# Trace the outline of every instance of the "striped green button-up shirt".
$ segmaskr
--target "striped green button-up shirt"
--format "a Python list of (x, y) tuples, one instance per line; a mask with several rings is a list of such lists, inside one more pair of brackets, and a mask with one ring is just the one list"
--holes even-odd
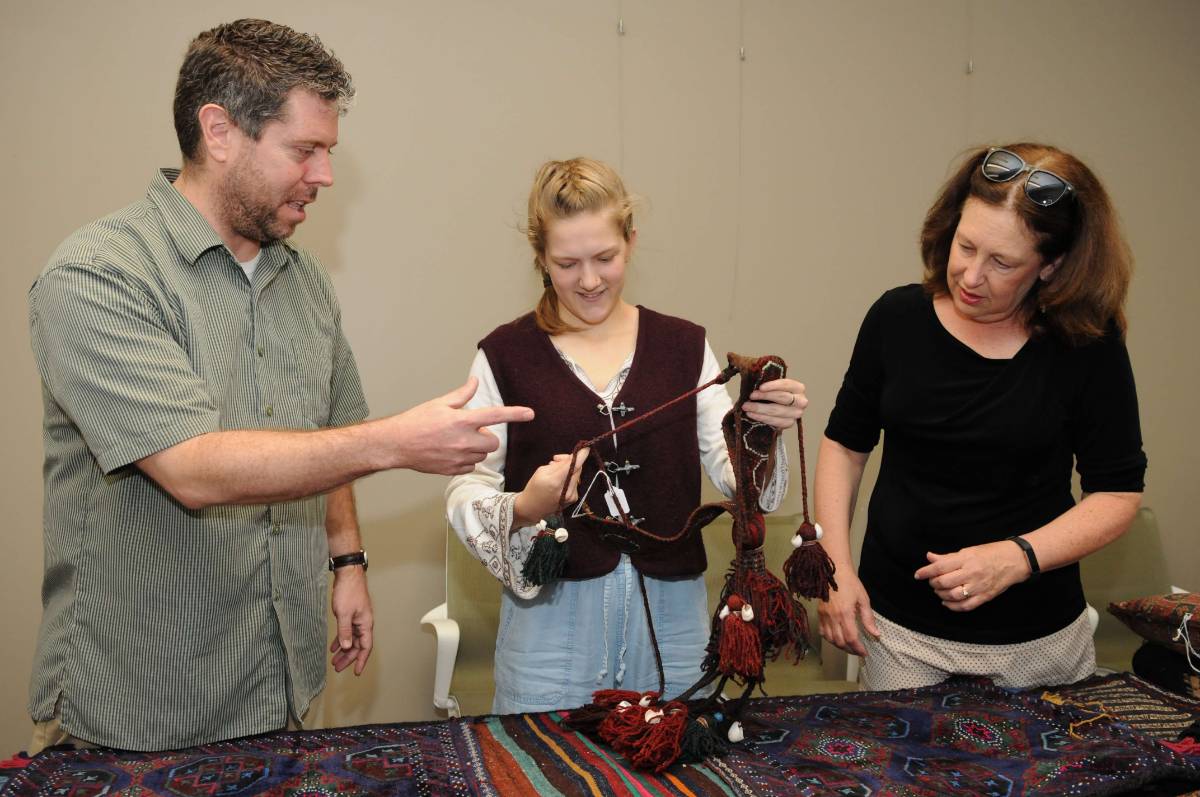
[(30, 327), (44, 395), (44, 608), (31, 687), (31, 714), (36, 721), (58, 715), (65, 730), (91, 742), (133, 749), (167, 749), (277, 729), (286, 724), (288, 707), (299, 716), (324, 685), (327, 593), (325, 503), (322, 497), (263, 506), (220, 506), (192, 512), (175, 501), (131, 463), (202, 433), (243, 428), (312, 429), (358, 422), (368, 414), (354, 359), (341, 330), (339, 307), (327, 276), (313, 257), (285, 243), (265, 247), (251, 281), (204, 218), (171, 184), (178, 172), (162, 169), (142, 201), (81, 229), (60, 246), (30, 291)]

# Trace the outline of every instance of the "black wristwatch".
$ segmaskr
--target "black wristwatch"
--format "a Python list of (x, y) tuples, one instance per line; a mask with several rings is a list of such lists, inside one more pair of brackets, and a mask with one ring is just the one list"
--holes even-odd
[(329, 558), (328, 563), (329, 570), (333, 571), (339, 568), (354, 565), (361, 565), (365, 573), (368, 567), (367, 557), (364, 550), (359, 550), (358, 552), (341, 555)]
[(1025, 555), (1031, 570), (1030, 578), (1038, 577), (1040, 571), (1040, 567), (1035, 553), (1030, 543), (1024, 538), (1020, 536), (1010, 536), (1007, 540), (1015, 543), (1021, 548)]

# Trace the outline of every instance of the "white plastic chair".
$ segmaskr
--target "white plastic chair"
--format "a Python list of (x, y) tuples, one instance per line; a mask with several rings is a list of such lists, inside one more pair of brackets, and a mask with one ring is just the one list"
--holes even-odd
[(426, 613), (421, 619), (422, 626), (429, 626), (436, 636), (436, 657), (433, 702), (435, 708), (445, 710), (449, 717), (461, 717), (461, 710), (457, 698), (449, 692), (460, 640), (460, 631), (458, 623), (449, 617), (447, 603), (443, 602)]
[(487, 713), (492, 705), (492, 665), (499, 612), (501, 586), (482, 564), (461, 544), (452, 528), (447, 525), (445, 549), (445, 601), (426, 612), (419, 622), (433, 631), (436, 642), (435, 674), (432, 700), (435, 708), (445, 711), (449, 717)]

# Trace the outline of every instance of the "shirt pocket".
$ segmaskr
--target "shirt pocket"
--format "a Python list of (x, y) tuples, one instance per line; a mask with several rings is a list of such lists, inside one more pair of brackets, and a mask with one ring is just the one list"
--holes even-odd
[(318, 336), (297, 336), (290, 339), (294, 361), (293, 378), (305, 420), (314, 428), (328, 427), (330, 414), (333, 344), (332, 338)]

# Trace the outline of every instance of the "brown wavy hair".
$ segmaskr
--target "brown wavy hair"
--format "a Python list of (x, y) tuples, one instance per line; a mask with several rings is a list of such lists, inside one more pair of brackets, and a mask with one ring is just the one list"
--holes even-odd
[(550, 161), (542, 165), (535, 176), (528, 200), (527, 238), (534, 252), (533, 266), (542, 278), (544, 289), (535, 310), (536, 323), (541, 330), (551, 335), (578, 330), (561, 319), (557, 296), (551, 283), (545, 257), (548, 226), (552, 221), (568, 218), (582, 212), (612, 211), (615, 225), (627, 243), (631, 240), (633, 229), (633, 200), (616, 171), (606, 163), (585, 157), (561, 161)]
[(190, 43), (178, 76), (173, 106), (175, 128), (183, 158), (192, 163), (202, 162), (201, 135), (198, 119), (199, 109), (209, 103), (220, 105), (244, 134), (257, 141), (266, 122), (282, 118), (290, 91), (297, 88), (309, 91), (334, 104), (340, 114), (344, 114), (355, 95), (352, 79), (340, 60), (313, 35), (298, 32), (286, 26), (261, 19), (240, 19), (201, 33)]
[(1046, 208), (1030, 200), (1024, 193), (1025, 174), (1006, 182), (992, 182), (982, 175), (982, 162), (990, 150), (986, 146), (970, 152), (944, 186), (926, 216), (920, 239), (926, 293), (932, 296), (946, 295), (949, 253), (965, 201), (972, 197), (987, 204), (1012, 209), (1032, 234), (1041, 257), (1047, 263), (1063, 257), (1048, 281), (1037, 280), (1022, 304), (1026, 320), (1033, 332), (1052, 331), (1074, 346), (1099, 338), (1112, 326), (1123, 336), (1127, 327), (1124, 305), (1132, 272), (1132, 254), (1119, 228), (1116, 213), (1100, 180), (1086, 165), (1070, 154), (1052, 146), (1025, 142), (1002, 146), (1021, 157), (1028, 165), (1055, 173), (1073, 185), (1074, 192)]

